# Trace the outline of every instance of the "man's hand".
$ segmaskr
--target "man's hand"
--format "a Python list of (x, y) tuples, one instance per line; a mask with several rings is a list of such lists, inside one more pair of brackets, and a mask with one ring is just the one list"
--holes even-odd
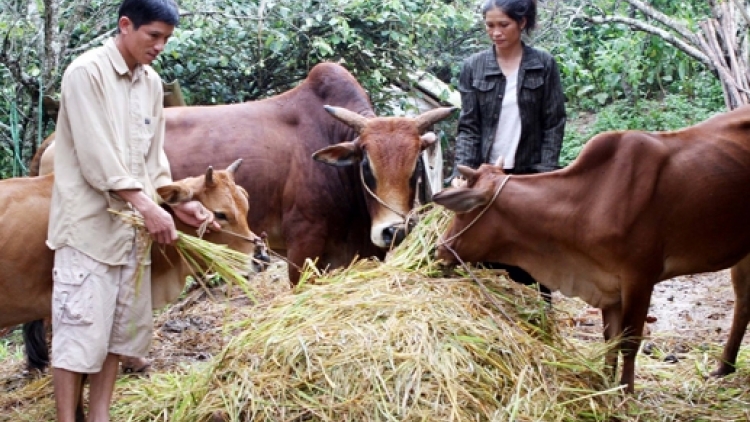
[(140, 190), (122, 190), (113, 192), (129, 203), (140, 213), (144, 220), (147, 231), (154, 241), (160, 244), (173, 244), (177, 241), (178, 236), (172, 216), (165, 210), (158, 205)]
[(171, 207), (177, 217), (184, 223), (194, 227), (201, 227), (207, 220), (208, 222), (207, 227), (210, 229), (221, 230), (221, 227), (217, 221), (215, 221), (213, 213), (206, 209), (204, 205), (198, 201), (194, 200), (187, 202), (171, 205)]

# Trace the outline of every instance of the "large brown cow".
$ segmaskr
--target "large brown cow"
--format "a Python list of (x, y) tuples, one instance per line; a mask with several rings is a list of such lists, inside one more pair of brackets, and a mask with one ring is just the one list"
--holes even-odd
[(263, 100), (230, 105), (175, 107), (165, 108), (166, 130), (165, 149), (175, 178), (185, 177), (212, 163), (228, 163), (235, 157), (243, 158), (248, 168), (236, 180), (254, 198), (264, 198), (251, 208), (248, 217), (249, 226), (267, 233), (270, 247), (288, 258), (290, 283), (297, 284), (300, 270), (307, 258), (315, 260), (320, 268), (348, 265), (356, 257), (384, 257), (387, 248), (403, 238), (408, 214), (413, 206), (420, 151), (436, 141), (435, 134), (426, 132), (432, 124), (449, 116), (455, 108), (440, 108), (426, 112), (415, 118), (401, 117), (376, 117), (366, 92), (347, 70), (337, 64), (323, 63), (315, 66), (301, 84), (286, 93)]
[(231, 105), (178, 107), (165, 109), (166, 125), (165, 149), (175, 178), (189, 174), (211, 162), (224, 163), (235, 157), (242, 157), (250, 169), (236, 179), (253, 197), (265, 199), (251, 209), (247, 219), (252, 227), (267, 232), (270, 247), (286, 256), (289, 262), (289, 277), (292, 284), (298, 283), (300, 268), (307, 258), (316, 259), (320, 268), (348, 265), (356, 256), (383, 257), (387, 248), (403, 237), (407, 215), (413, 206), (419, 152), (436, 141), (434, 134), (424, 132), (434, 123), (449, 116), (453, 108), (442, 108), (429, 111), (415, 118), (399, 117), (376, 117), (366, 93), (352, 75), (340, 65), (323, 63), (315, 66), (299, 86), (283, 94), (259, 101)]
[[(567, 168), (552, 173), (509, 177), (498, 167), (484, 165), (477, 171), (461, 167), (461, 173), (468, 179), (468, 187), (445, 190), (434, 197), (435, 202), (457, 212), (438, 247), (437, 257), (449, 263), (455, 263), (457, 257), (470, 262), (492, 261), (521, 266), (541, 283), (568, 296), (580, 297), (589, 304), (602, 310), (605, 340), (620, 338), (618, 350), (624, 355), (621, 382), (633, 391), (635, 361), (654, 284), (679, 275), (721, 270), (730, 266), (736, 298), (733, 325), (716, 376), (733, 372), (739, 348), (750, 317), (750, 123), (750, 105), (714, 117), (694, 126), (671, 132), (622, 131), (599, 134), (588, 142), (577, 159)], [(617, 368), (618, 349), (609, 352), (606, 362), (614, 374)]]
[[(0, 281), (0, 328), (45, 318), (50, 315), (51, 307), (53, 253), (45, 244), (47, 232), (49, 210), (54, 175), (0, 180), (0, 219), (3, 223), (0, 229)], [(234, 182), (235, 172), (241, 161), (237, 160), (225, 170), (215, 171), (210, 167), (201, 177), (189, 177), (159, 189), (159, 193), (169, 204), (196, 198), (213, 212), (223, 231), (207, 232), (204, 239), (217, 243), (225, 244), (232, 248), (249, 254), (262, 261), (267, 260), (264, 243), (249, 229), (245, 217), (249, 208), (247, 193)], [(152, 295), (154, 308), (160, 308), (178, 297), (191, 270), (179, 257), (176, 250), (172, 247), (160, 248), (154, 247), (152, 253)], [(196, 230), (176, 220), (177, 229), (190, 234)]]

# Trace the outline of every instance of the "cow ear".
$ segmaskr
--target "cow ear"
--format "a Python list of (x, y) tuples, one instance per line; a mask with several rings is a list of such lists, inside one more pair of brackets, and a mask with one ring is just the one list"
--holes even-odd
[(192, 200), (194, 196), (192, 190), (183, 184), (174, 183), (157, 188), (157, 192), (164, 202), (171, 205), (186, 202)]
[(312, 154), (312, 158), (317, 161), (327, 164), (339, 167), (347, 166), (355, 164), (361, 160), (362, 152), (357, 142), (344, 142), (321, 149)]
[(466, 213), (472, 211), (478, 207), (486, 205), (489, 200), (489, 198), (484, 191), (472, 188), (461, 187), (459, 188), (451, 188), (440, 191), (433, 196), (433, 201), (438, 204), (448, 209), (458, 213)]
[(459, 172), (467, 181), (467, 185), (473, 186), (479, 175), (478, 171), (469, 167), (462, 165), (458, 165), (457, 168)]
[(437, 138), (436, 134), (433, 132), (427, 132), (420, 137), (421, 143), (421, 149), (426, 149), (426, 148), (431, 146), (436, 142)]

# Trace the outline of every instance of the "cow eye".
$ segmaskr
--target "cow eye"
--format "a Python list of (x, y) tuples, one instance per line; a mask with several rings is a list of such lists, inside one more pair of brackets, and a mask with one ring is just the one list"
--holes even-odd
[(367, 186), (374, 190), (376, 181), (374, 176), (370, 164), (369, 159), (365, 154), (365, 156), (361, 163), (364, 180)]
[(217, 220), (221, 220), (225, 221), (227, 220), (227, 216), (226, 213), (215, 211), (214, 214), (215, 219)]

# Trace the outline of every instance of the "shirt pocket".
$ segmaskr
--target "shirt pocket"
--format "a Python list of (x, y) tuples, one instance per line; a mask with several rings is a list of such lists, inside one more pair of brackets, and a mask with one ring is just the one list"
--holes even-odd
[(143, 121), (141, 132), (140, 143), (140, 150), (145, 157), (148, 154), (153, 138), (156, 132), (158, 121), (154, 116), (144, 116)]
[(60, 322), (72, 325), (89, 325), (93, 323), (93, 282), (94, 278), (92, 272), (84, 269), (53, 268), (54, 292), (54, 312), (59, 315)]
[(493, 80), (475, 80), (472, 85), (476, 93), (477, 99), (480, 105), (484, 106), (497, 100), (496, 95), (496, 89), (497, 81)]
[(520, 92), (519, 103), (531, 104), (532, 105), (541, 106), (542, 101), (544, 100), (544, 80), (541, 73), (533, 72), (527, 72), (524, 78)]

